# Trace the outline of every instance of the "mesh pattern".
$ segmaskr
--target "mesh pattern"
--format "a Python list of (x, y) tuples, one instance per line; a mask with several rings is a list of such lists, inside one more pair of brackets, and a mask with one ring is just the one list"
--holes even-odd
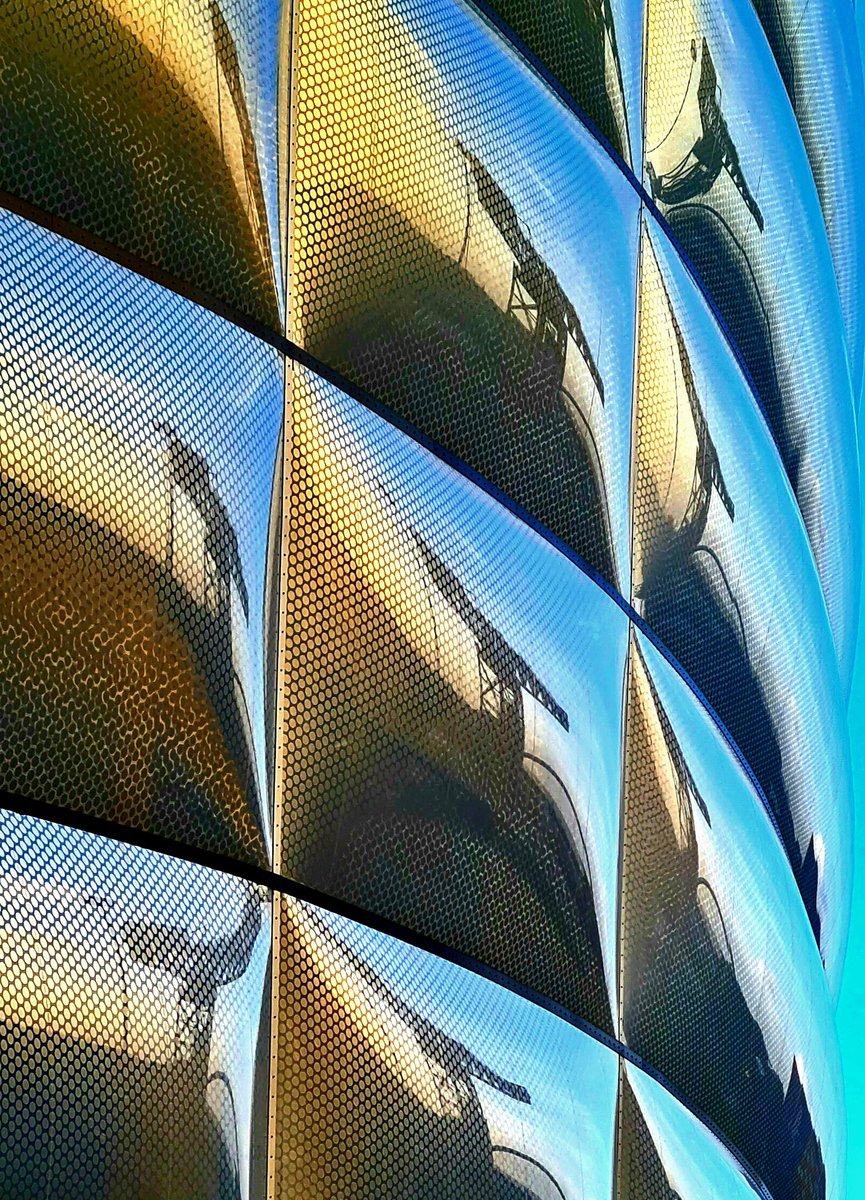
[(629, 159), (627, 119), (613, 8), (607, 0), (577, 0), (576, 4), (561, 0), (557, 3), (539, 6), (527, 0), (495, 0), (492, 6), (497, 13), (562, 83), (581, 109), (593, 122), (622, 157)]
[(617, 1148), (616, 1200), (684, 1200), (671, 1186), (653, 1139), (624, 1069), (620, 1067), (620, 1085)]
[[(279, 870), (469, 953), (571, 1008), (605, 1030), (612, 1027), (606, 981), (616, 876), (620, 700), (627, 624), (618, 609), (563, 557), (389, 426), (311, 375), (295, 370), (292, 402), (293, 448), (287, 474), (286, 520), (291, 533), (286, 562), (283, 735), (285, 750), (277, 836)], [(525, 590), (520, 581), (531, 579), (543, 586)]]
[[(626, 1043), (674, 1083), (696, 1108), (713, 1119), (776, 1198), (824, 1198), (828, 1179), (842, 1172), (833, 1117), (840, 1087), (831, 1010), (822, 973), (791, 885), (784, 886), (785, 875), (765, 821), (748, 818), (754, 800), (743, 786), (733, 784), (729, 765), (705, 743), (701, 754), (695, 753), (694, 729), (678, 737), (636, 641), (632, 647), (627, 727), (623, 829), (621, 963), (623, 1031)], [(789, 914), (782, 928), (760, 915), (763, 910)]]
[(120, 248), (164, 273), (279, 330), (280, 323), (262, 172), (273, 169), (272, 81), (256, 78), (269, 56), (255, 53), (267, 16), (256, 0), (170, 0), (166, 4), (152, 0), (37, 0), (27, 6), (6, 0), (0, 7), (0, 124), (2, 128), (1, 189)]
[(6, 790), (266, 865), (268, 810), (264, 772), (261, 643), (268, 505), (282, 404), (281, 365), (272, 352), (248, 336), (154, 286), (7, 215), (0, 222), (4, 259), (5, 324), (0, 351), (0, 417), (3, 433), (0, 484), (0, 639), (0, 698), (4, 735), (0, 785)]
[[(0, 960), (0, 1195), (6, 1200), (67, 1196), (90, 1200), (181, 1200), (233, 1200), (241, 1194), (238, 1134), (232, 1111), (250, 1113), (250, 1096), (242, 1090), (255, 1074), (254, 1058), (269, 940), (269, 899), (245, 884), (188, 865), (43, 823), (5, 814), (0, 816), (2, 945)], [(267, 1088), (267, 1058), (259, 1064), (259, 1080)]]
[[(561, 537), (613, 584), (624, 566), (629, 413), (630, 409), (637, 197), (580, 126), (482, 24), (459, 5), (441, 0), (415, 0), (397, 9), (382, 0), (340, 0), (328, 6), (301, 0), (294, 10), (290, 280), (292, 337), (472, 466)], [(602, 305), (593, 279), (607, 279)]]
[[(415, 1197), (419, 1200), (460, 1200), (470, 1194), (489, 1200), (578, 1200), (609, 1194), (616, 1056), (548, 1014), (468, 972), (281, 897), (279, 901), (276, 945), (279, 1002), (273, 1064), (274, 1195), (377, 1197)], [(580, 1091), (591, 1102), (578, 1108), (573, 1102)]]
[(851, 787), (845, 740), (845, 718), (830, 634), (813, 562), (795, 504), (767, 431), (751, 407), (746, 387), (681, 266), (648, 225), (642, 245), (638, 382), (635, 409), (633, 603), (700, 688), (732, 734), (759, 781), (773, 811), (832, 981), (836, 981), (843, 952), (849, 891)]
[(846, 327), (854, 397), (860, 397), (865, 339), (865, 309), (860, 300), (860, 282), (865, 270), (865, 220), (861, 191), (856, 184), (856, 166), (865, 152), (862, 117), (865, 110), (861, 67), (853, 6), (838, 6), (827, 1), (806, 4), (801, 0), (756, 0), (755, 5), (797, 118), (825, 218)]
[(825, 594), (843, 678), (848, 680), (854, 648), (859, 572), (858, 466), (853, 460), (856, 437), (843, 322), (825, 228), (809, 166), (790, 105), (755, 14), (749, 5), (720, 5), (711, 0), (649, 0), (646, 57), (646, 183), (719, 310), (747, 366), (774, 435), (804, 519)]

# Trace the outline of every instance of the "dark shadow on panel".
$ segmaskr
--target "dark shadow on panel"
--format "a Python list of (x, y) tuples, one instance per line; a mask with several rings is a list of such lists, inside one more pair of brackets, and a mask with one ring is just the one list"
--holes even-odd
[[(786, 1079), (779, 1078), (767, 1051), (767, 1036), (748, 1007), (760, 999), (743, 993), (726, 921), (711, 878), (705, 876), (695, 825), (707, 826), (706, 837), (711, 837), (712, 805), (697, 788), (637, 645), (633, 644), (627, 725), (622, 908), (622, 956), (623, 1024), (626, 1043), (678, 1087), (695, 1107), (713, 1119), (777, 1200), (825, 1200), (826, 1174), (795, 1060)], [(750, 917), (759, 926), (759, 912)]]

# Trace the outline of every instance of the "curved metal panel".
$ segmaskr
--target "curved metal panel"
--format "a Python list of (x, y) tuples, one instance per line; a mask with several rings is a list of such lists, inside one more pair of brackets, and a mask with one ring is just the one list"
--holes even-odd
[(271, 948), (270, 896), (241, 881), (194, 865), (26, 817), (0, 812), (0, 940), (0, 1024), (0, 1194), (5, 1199), (78, 1197), (82, 1200), (208, 1200), (249, 1197), (253, 1163), (252, 1127), (266, 1111), (269, 1068), (266, 984)]
[(145, 262), (153, 269), (279, 331), (280, 318), (271, 228), (275, 212), (275, 114), (277, 22), (272, 6), (261, 0), (83, 0), (73, 5), (62, 0), (4, 1), (0, 9), (0, 67), (4, 82), (0, 104), (3, 143), (0, 190)]
[(386, 1196), (439, 1200), (599, 1200), (610, 1195), (617, 1056), (580, 1031), (501, 987), (438, 958), (320, 910), (278, 897), (274, 967), (277, 995), (272, 1100), (273, 1195), (348, 1195), (363, 1200)]
[(692, 283), (660, 231), (647, 221), (642, 247), (638, 374), (635, 408), (633, 604), (690, 675), (729, 730), (760, 783), (772, 809), (826, 965), (832, 989), (837, 991), (844, 956), (851, 887), (852, 788), (845, 710), (824, 601), (801, 519), (775, 448), (735, 362)]
[(1, 214), (4, 324), (0, 345), (0, 689), (4, 727), (0, 787), (33, 799), (73, 809), (264, 866), (269, 864), (270, 811), (265, 726), (263, 623), (269, 514), (283, 404), (283, 363), (272, 349), (206, 311), (15, 216)]
[(860, 566), (859, 538), (849, 536), (859, 523), (859, 493), (854, 408), (838, 289), (813, 179), (792, 110), (755, 14), (748, 3), (719, 4), (712, 0), (652, 0), (648, 3), (645, 183), (717, 306), (751, 374), (804, 517), (827, 602), (843, 681), (848, 684), (854, 652)]
[(653, 1079), (629, 1063), (623, 1063), (620, 1077), (616, 1200), (703, 1200), (707, 1197), (722, 1197), (726, 1200), (753, 1200), (756, 1192), (734, 1158), (700, 1122)]
[(287, 466), (282, 699), (282, 775), (277, 794), (277, 868), (281, 873), (406, 925), (504, 972), (609, 1032), (613, 1019), (621, 711), (627, 620), (616, 604), (572, 563), (492, 500), (380, 418), (303, 369), (292, 371), (290, 459)]
[(641, 5), (630, 0), (562, 0), (546, 5), (533, 4), (530, 0), (491, 0), (490, 7), (537, 57), (569, 94), (581, 111), (623, 159), (630, 162), (631, 145), (639, 126), (641, 42), (637, 34), (642, 15)]
[(854, 395), (858, 401), (863, 379), (863, 352), (865, 348), (865, 307), (861, 300), (861, 281), (865, 274), (865, 206), (859, 181), (859, 165), (865, 158), (865, 101), (854, 4), (825, 0), (753, 0), (799, 123), (825, 218), (846, 327)]
[(822, 1200), (842, 1193), (845, 1157), (840, 1064), (828, 990), (803, 907), (766, 814), (715, 727), (665, 659), (636, 631), (631, 646), (626, 734), (621, 917), (621, 1002), (623, 1040), (720, 1128), (774, 1197)]
[(315, 0), (297, 0), (292, 29), (291, 243), (289, 250), (290, 336), (474, 468), (569, 544), (613, 585), (628, 573), (627, 499), (638, 196), (590, 134), (492, 30), (457, 0), (341, 0), (324, 7)]

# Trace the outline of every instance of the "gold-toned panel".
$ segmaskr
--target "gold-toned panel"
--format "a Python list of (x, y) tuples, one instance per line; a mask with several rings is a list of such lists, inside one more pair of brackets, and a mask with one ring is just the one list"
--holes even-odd
[(0, 788), (23, 797), (268, 866), (270, 809), (264, 765), (261, 615), (269, 500), (282, 400), (282, 364), (271, 350), (213, 315), (8, 213), (0, 222), (6, 281), (6, 318), (0, 346), (0, 693), (4, 744), (0, 767)]
[(237, 29), (255, 37), (262, 17), (257, 0), (229, 0), (224, 9), (218, 0), (38, 0), (26, 4), (5, 0), (0, 7), (0, 65), (4, 82), (0, 104), (4, 149), (0, 171), (0, 189), (146, 263), (151, 268), (278, 331), (281, 323), (263, 182), (262, 155), (272, 158), (276, 151), (255, 131), (260, 101), (237, 43)]
[[(431, 0), (405, 11), (390, 0), (297, 0), (292, 23), (291, 164), (288, 198), (288, 331), (294, 340), (468, 464), (560, 537), (614, 585), (626, 567), (627, 422), (631, 393), (631, 341), (638, 199), (576, 119), (550, 95), (491, 29), (463, 4)], [(473, 79), (472, 54), (478, 58), (478, 79)]]

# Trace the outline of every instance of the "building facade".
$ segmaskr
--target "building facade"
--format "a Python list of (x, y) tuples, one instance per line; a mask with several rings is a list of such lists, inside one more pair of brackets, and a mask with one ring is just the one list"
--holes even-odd
[(865, 98), (853, 0), (7, 0), (0, 0), (0, 790), (0, 1200), (844, 1200), (846, 1123), (834, 1019), (850, 909), (852, 796), (846, 710), (856, 637), (861, 546), (856, 414), (865, 363), (865, 202), (853, 176), (863, 157)]

